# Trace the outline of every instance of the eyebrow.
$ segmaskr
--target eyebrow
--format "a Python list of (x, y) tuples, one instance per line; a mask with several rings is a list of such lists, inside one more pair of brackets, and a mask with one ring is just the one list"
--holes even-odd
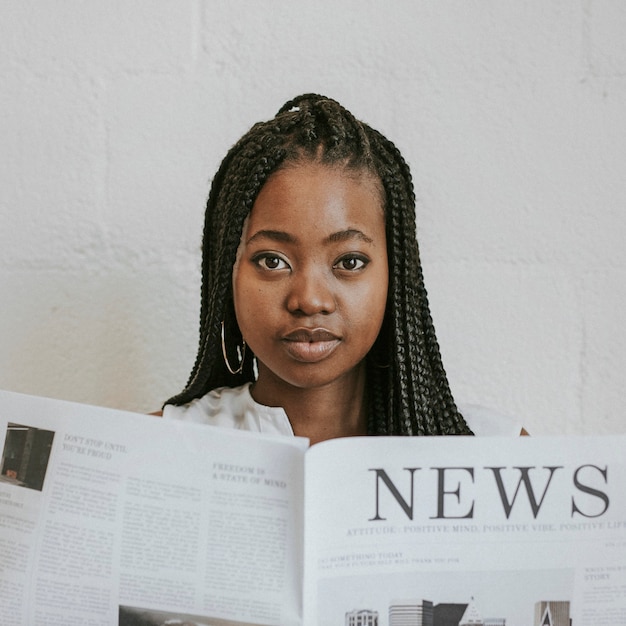
[(372, 244), (373, 240), (360, 230), (356, 229), (348, 229), (331, 234), (324, 240), (329, 243), (334, 243), (346, 241), (353, 239), (357, 239)]
[[(281, 243), (297, 243), (298, 241), (296, 237), (284, 231), (268, 230), (263, 229), (258, 231), (248, 239), (246, 243), (249, 244), (259, 239), (267, 239)], [(360, 230), (351, 228), (345, 230), (339, 231), (328, 236), (324, 239), (324, 243), (337, 243), (357, 239), (372, 244), (373, 240)]]
[(288, 233), (283, 231), (267, 230), (259, 230), (247, 240), (246, 244), (249, 244), (259, 239), (267, 239), (278, 242), (285, 243), (296, 243), (297, 239)]

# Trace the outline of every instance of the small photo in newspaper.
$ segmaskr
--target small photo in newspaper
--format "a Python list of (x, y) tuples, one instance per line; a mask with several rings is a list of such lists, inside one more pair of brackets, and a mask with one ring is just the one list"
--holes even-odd
[(119, 606), (119, 618), (118, 622), (119, 626), (163, 626), (167, 625), (186, 626), (263, 626), (258, 623), (245, 622), (184, 614), (177, 612), (164, 611), (145, 608), (125, 606)]
[(54, 432), (16, 423), (9, 422), (6, 430), (3, 451), (0, 460), (0, 482), (40, 491), (42, 490), (50, 456), (54, 436)]

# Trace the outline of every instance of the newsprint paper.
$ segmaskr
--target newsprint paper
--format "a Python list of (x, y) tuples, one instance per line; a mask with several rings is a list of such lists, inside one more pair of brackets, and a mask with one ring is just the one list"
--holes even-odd
[(308, 447), (307, 440), (245, 433), (0, 391), (0, 624), (7, 626), (252, 626), (256, 625), (391, 626), (626, 626), (626, 436), (486, 438), (460, 437), (414, 438), (348, 438)]

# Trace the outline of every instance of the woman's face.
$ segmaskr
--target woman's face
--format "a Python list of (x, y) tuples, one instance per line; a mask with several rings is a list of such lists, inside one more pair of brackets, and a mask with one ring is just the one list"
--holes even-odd
[(244, 227), (233, 273), (233, 287), (236, 316), (243, 336), (259, 360), (258, 386), (267, 380), (300, 388), (308, 388), (346, 381), (346, 377), (353, 376), (378, 335), (384, 316), (388, 284), (388, 269), (384, 215), (380, 184), (371, 174), (314, 163), (291, 165), (274, 173), (261, 189)]

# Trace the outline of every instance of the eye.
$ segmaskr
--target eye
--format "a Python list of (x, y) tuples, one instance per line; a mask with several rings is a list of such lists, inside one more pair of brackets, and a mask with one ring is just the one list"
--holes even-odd
[(264, 253), (254, 257), (253, 262), (258, 265), (262, 269), (272, 271), (288, 269), (290, 268), (286, 261), (276, 254)]
[(369, 262), (369, 260), (359, 255), (346, 255), (338, 260), (333, 267), (336, 269), (348, 271), (352, 272), (364, 269)]

